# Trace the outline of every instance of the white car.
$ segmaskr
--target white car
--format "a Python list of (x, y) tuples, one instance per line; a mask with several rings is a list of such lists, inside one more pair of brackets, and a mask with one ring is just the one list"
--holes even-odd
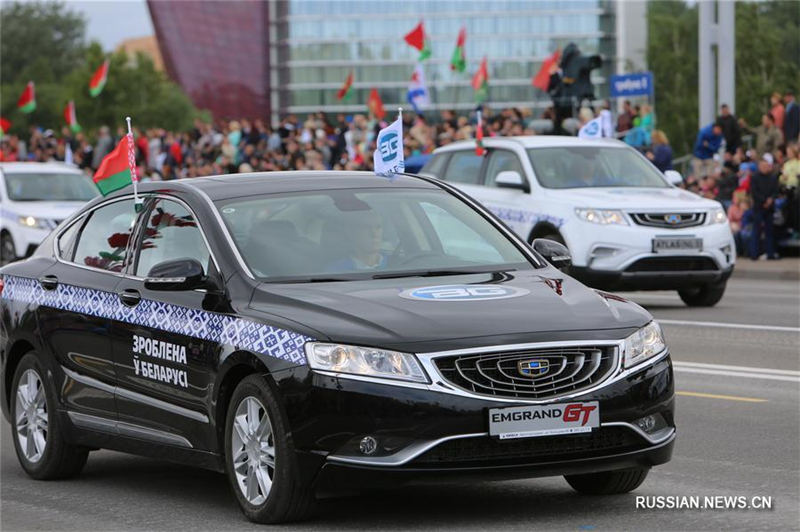
[(479, 201), (531, 244), (535, 238), (548, 238), (567, 245), (572, 256), (571, 275), (593, 287), (608, 290), (677, 290), (684, 302), (691, 306), (713, 306), (721, 299), (735, 263), (735, 245), (724, 210), (718, 202), (702, 198), (673, 185), (681, 181), (680, 173), (669, 171), (663, 174), (636, 150), (617, 140), (591, 140), (559, 136), (484, 138), (485, 156), (475, 155), (475, 141), (461, 141), (439, 148), (420, 173), (436, 177), (451, 183)]
[(48, 163), (16, 162), (14, 163), (0, 163), (0, 265), (28, 256), (34, 251), (39, 244), (59, 223), (100, 193), (90, 178), (74, 167), (59, 163)]

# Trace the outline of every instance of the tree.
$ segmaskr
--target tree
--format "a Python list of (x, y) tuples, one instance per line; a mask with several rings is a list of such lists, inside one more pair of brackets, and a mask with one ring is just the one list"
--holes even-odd
[(55, 2), (32, 2), (18, 3), (4, 4), (0, 12), (2, 31), (0, 35), (0, 50), (2, 50), (2, 62), (0, 62), (0, 78), (4, 84), (22, 81), (27, 83), (30, 73), (28, 68), (32, 61), (41, 60), (40, 68), (37, 72), (45, 71), (53, 79), (61, 79), (84, 61), (86, 21), (82, 14), (66, 9), (63, 3)]

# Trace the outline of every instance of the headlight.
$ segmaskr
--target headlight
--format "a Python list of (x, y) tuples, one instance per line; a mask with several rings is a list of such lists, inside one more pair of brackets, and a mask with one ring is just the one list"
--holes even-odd
[(639, 364), (644, 361), (662, 352), (666, 347), (662, 332), (660, 327), (656, 321), (652, 321), (625, 339), (624, 346), (624, 367), (629, 368)]
[(24, 227), (46, 229), (50, 227), (46, 219), (37, 218), (33, 216), (20, 216), (18, 219), (18, 223)]
[(373, 348), (336, 344), (309, 342), (305, 346), (309, 366), (313, 369), (349, 374), (426, 383), (430, 381), (414, 355), (406, 353)]
[(710, 213), (710, 224), (716, 224), (725, 223), (728, 221), (725, 212), (723, 208), (713, 208)]
[(592, 223), (606, 225), (628, 225), (628, 223), (621, 211), (617, 210), (606, 210), (583, 208), (577, 208), (575, 211), (577, 216), (583, 220)]

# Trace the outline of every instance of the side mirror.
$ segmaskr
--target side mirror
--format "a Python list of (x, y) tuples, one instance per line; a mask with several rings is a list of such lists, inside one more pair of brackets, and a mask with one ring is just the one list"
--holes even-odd
[(499, 188), (509, 188), (522, 190), (526, 192), (531, 190), (518, 171), (500, 171), (495, 178), (495, 185)]
[(195, 259), (183, 258), (179, 259), (166, 261), (159, 263), (152, 267), (145, 280), (145, 288), (150, 290), (161, 291), (180, 291), (197, 289), (206, 287), (206, 278), (203, 270), (203, 266)]
[(680, 186), (684, 181), (682, 175), (678, 172), (674, 170), (667, 170), (663, 173), (668, 182), (675, 186)]
[(534, 239), (532, 248), (541, 255), (554, 267), (560, 270), (564, 270), (572, 265), (571, 255), (567, 247), (556, 241), (542, 238)]

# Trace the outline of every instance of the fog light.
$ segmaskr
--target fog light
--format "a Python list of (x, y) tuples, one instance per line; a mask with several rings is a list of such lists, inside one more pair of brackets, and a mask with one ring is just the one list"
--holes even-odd
[(652, 432), (655, 428), (657, 423), (655, 416), (649, 415), (637, 420), (637, 425), (644, 431), (648, 433)]
[(366, 455), (370, 455), (374, 454), (377, 449), (377, 440), (371, 436), (367, 436), (360, 440), (359, 449), (361, 453)]

